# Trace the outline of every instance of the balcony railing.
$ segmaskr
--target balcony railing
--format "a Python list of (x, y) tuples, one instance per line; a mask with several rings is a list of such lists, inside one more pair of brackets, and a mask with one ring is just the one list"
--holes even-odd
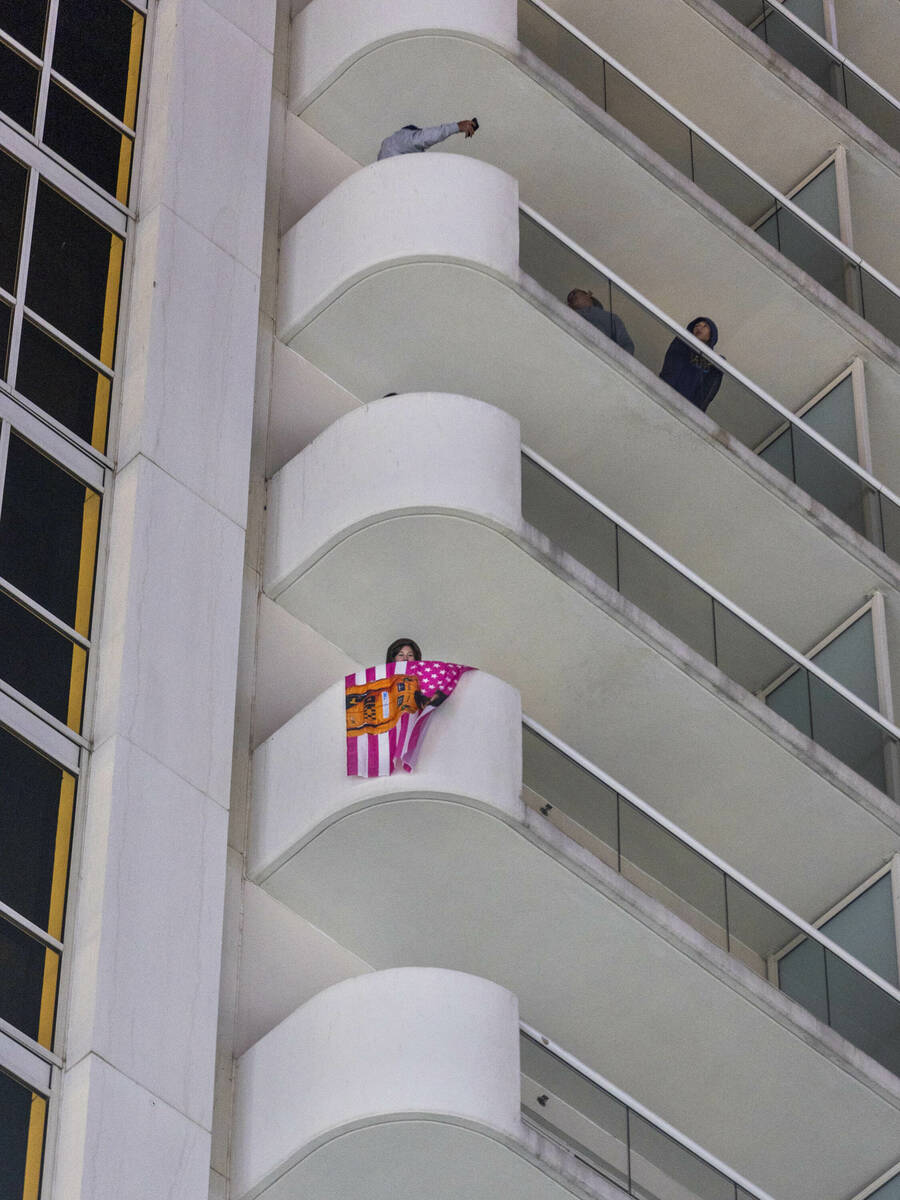
[(805, 706), (795, 709), (790, 721), (833, 755), (898, 802), (897, 749), (900, 731), (880, 714), (702, 580), (536, 452), (522, 446), (522, 509), (524, 518), (600, 578), (750, 692), (761, 693), (787, 672), (796, 672), (805, 684)]
[(707, 193), (748, 226), (754, 227), (766, 218), (767, 241), (820, 284), (859, 313), (882, 333), (900, 346), (900, 290), (799, 207), (707, 135), (541, 0), (519, 0), (519, 37), (523, 44)]
[(660, 370), (667, 345), (675, 335), (693, 346), (724, 373), (722, 386), (714, 401), (711, 413), (719, 423), (752, 451), (783, 427), (790, 451), (779, 456), (778, 463), (790, 479), (881, 550), (900, 561), (900, 499), (854, 461), (725, 360), (705, 346), (612, 271), (529, 206), (520, 204), (520, 266), (551, 292), (564, 295), (573, 286), (591, 289), (607, 308), (622, 317), (635, 343), (635, 357), (653, 372)]
[(580, 1160), (639, 1200), (681, 1200), (687, 1194), (699, 1200), (771, 1200), (770, 1196), (740, 1176), (604, 1078), (525, 1023), (520, 1024), (520, 1048), (523, 1083), (523, 1119), (576, 1155)]
[[(531, 718), (523, 717), (523, 777), (526, 787), (545, 803), (539, 809), (547, 817), (555, 809), (577, 828), (578, 840), (614, 869), (688, 921), (698, 931), (784, 991), (818, 1018), (894, 1073), (900, 1074), (900, 992), (821, 932), (801, 919), (575, 750)], [(797, 939), (806, 939), (805, 974), (796, 988), (782, 987), (774, 962), (777, 954)]]
[(895, 149), (900, 150), (900, 106), (895, 98), (850, 61), (784, 5), (761, 0), (717, 0), (721, 6), (829, 94)]

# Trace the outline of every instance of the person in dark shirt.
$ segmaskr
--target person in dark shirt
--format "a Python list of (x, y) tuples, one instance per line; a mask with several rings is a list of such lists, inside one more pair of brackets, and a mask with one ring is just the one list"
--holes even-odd
[(590, 323), (600, 330), (630, 354), (634, 354), (634, 344), (623, 322), (619, 316), (604, 309), (602, 305), (591, 292), (576, 287), (570, 291), (567, 297), (567, 304)]
[[(698, 408), (705, 412), (719, 390), (723, 376), (721, 370), (704, 357), (698, 350), (677, 336), (671, 343), (666, 353), (660, 377)], [(710, 317), (696, 317), (685, 327), (697, 340), (713, 348), (718, 340), (718, 328)]]

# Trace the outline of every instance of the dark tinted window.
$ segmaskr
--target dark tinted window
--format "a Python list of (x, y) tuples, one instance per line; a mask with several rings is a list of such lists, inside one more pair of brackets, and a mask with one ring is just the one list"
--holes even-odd
[[(67, 869), (74, 797), (74, 778), (0, 727), (0, 900), (55, 937), (60, 937), (62, 928), (61, 897)], [(59, 911), (50, 912), (54, 863), (57, 839), (60, 843), (62, 879), (57, 880), (56, 899)]]
[(129, 67), (136, 69), (136, 57), (132, 57), (133, 33), (137, 43), (134, 55), (139, 56), (143, 19), (120, 0), (60, 0), (54, 47), (53, 64), (55, 69), (115, 116), (131, 124), (126, 111), (126, 102), (129, 92)]
[[(58, 85), (51, 83), (44, 129), (44, 142), (103, 188), (123, 201), (127, 200), (127, 180), (130, 161), (130, 147), (121, 134)], [(120, 189), (119, 182), (120, 160), (123, 160), (123, 180)], [(123, 159), (123, 140), (126, 144)]]
[(0, 43), (0, 109), (21, 126), (33, 133), (39, 78), (39, 70), (4, 44)]
[(27, 304), (93, 355), (111, 364), (118, 299), (121, 240), (42, 182), (38, 190), (27, 292)]
[(0, 0), (0, 28), (35, 54), (42, 55), (48, 0)]
[[(75, 626), (79, 587), (91, 589), (97, 529), (96, 503), (88, 504), (96, 495), (17, 436), (11, 433), (0, 517), (0, 575), (69, 625)], [(82, 579), (83, 542), (88, 578)]]
[(71, 728), (80, 729), (84, 652), (69, 640), (5, 595), (0, 592), (0, 677), (62, 722), (69, 722), (70, 689), (74, 675), (76, 693), (73, 698)]
[[(24, 1194), (26, 1167), (31, 1167), (37, 1175), (40, 1170), (40, 1160), (33, 1164), (28, 1162), (27, 1154), (29, 1131), (32, 1121), (36, 1122), (42, 1135), (47, 1102), (0, 1070), (0, 1197), (4, 1200), (21, 1200)], [(38, 1154), (42, 1153), (43, 1135), (36, 1142)]]
[(101, 451), (105, 449), (109, 406), (109, 381), (57, 341), (39, 329), (26, 319), (23, 323), (19, 346), (16, 388), (68, 428)]
[[(40, 943), (0, 918), (0, 1016), (30, 1037), (49, 1047), (52, 1039), (52, 1025), (58, 977), (58, 955), (53, 951), (49, 951)], [(45, 994), (45, 969), (48, 975)]]
[(11, 293), (15, 290), (19, 252), (24, 211), (27, 180), (27, 170), (21, 163), (4, 153), (0, 152), (0, 285)]

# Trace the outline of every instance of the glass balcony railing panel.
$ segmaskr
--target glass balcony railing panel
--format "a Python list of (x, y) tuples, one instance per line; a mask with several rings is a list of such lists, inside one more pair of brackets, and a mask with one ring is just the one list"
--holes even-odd
[(523, 1111), (531, 1122), (555, 1139), (560, 1141), (601, 1174), (627, 1191), (629, 1184), (628, 1148), (628, 1109), (625, 1105), (532, 1039), (523, 1035), (520, 1039)]
[[(875, 544), (880, 544), (886, 553), (896, 561), (900, 561), (900, 507), (883, 494), (878, 494), (870, 510), (876, 513), (876, 522), (879, 533), (879, 541)], [(871, 540), (875, 540), (874, 535)]]
[(709, 661), (716, 661), (715, 638), (711, 597), (662, 558), (625, 531), (620, 529), (618, 538), (619, 554), (619, 589), (622, 595), (651, 616)]
[(522, 511), (524, 519), (550, 538), (553, 543), (571, 555), (612, 587), (618, 589), (617, 529), (614, 523), (528, 458), (522, 457)]
[(602, 58), (599, 64), (596, 53), (538, 7), (527, 0), (518, 0), (518, 34), (521, 44), (534, 52), (545, 64), (571, 84), (601, 108), (606, 109), (605, 80)]
[(773, 212), (763, 222), (756, 226), (756, 232), (829, 292), (851, 305), (855, 294), (854, 283), (858, 275), (858, 267), (837, 247), (826, 239), (794, 212), (776, 202)]
[(794, 660), (789, 654), (760, 633), (751, 625), (719, 602), (714, 602), (716, 645), (716, 662), (724, 673), (751, 692), (756, 693), (794, 665)]
[(836, 1031), (895, 1074), (900, 1074), (900, 1005), (889, 995), (837, 956), (825, 950), (829, 1008), (829, 1022)]
[(619, 816), (621, 874), (635, 883), (646, 893), (660, 900), (672, 911), (720, 947), (728, 948), (728, 919), (724, 873), (685, 842), (625, 799), (621, 797)]
[(606, 111), (684, 175), (692, 179), (692, 138), (690, 128), (609, 63), (605, 63), (603, 70), (606, 78)]
[[(836, 61), (828, 51), (813, 39), (799, 26), (771, 5), (767, 3), (762, 5), (760, 19), (752, 28), (768, 45), (825, 90), (834, 95), (839, 83), (833, 77)], [(803, 12), (796, 12), (799, 19), (804, 20)]]
[(692, 171), (683, 172), (690, 177), (706, 192), (746, 224), (752, 226), (757, 223), (771, 206), (772, 201), (770, 193), (725, 156), (701, 138), (692, 135), (691, 142)]
[(816, 676), (809, 673), (812, 736), (815, 741), (882, 791), (887, 791), (886, 762), (888, 742), (884, 733), (867, 715)]
[(767, 962), (770, 956), (802, 934), (799, 926), (727, 874), (725, 878), (729, 943), (728, 950), (763, 977), (767, 976)]
[(865, 319), (887, 336), (896, 344), (900, 344), (900, 297), (876, 278), (872, 273), (863, 267), (860, 271), (861, 309)]
[(900, 149), (900, 109), (852, 70), (844, 67), (841, 73), (840, 85), (844, 94), (833, 93), (848, 109), (887, 143), (896, 149)]
[(868, 513), (867, 499), (874, 494), (862, 479), (847, 470), (846, 466), (828, 452), (819, 442), (808, 436), (797, 426), (791, 426), (790, 433), (793, 478), (811, 497), (823, 504), (860, 534), (876, 540)]
[(686, 1195), (695, 1200), (734, 1200), (735, 1185), (732, 1181), (638, 1114), (631, 1113), (629, 1119), (631, 1176), (631, 1194), (644, 1200), (683, 1200)]
[(525, 725), (523, 729), (523, 778), (525, 786), (540, 800), (546, 802), (538, 808), (547, 815), (550, 809), (556, 809), (578, 828), (571, 831), (577, 840), (603, 861), (619, 869), (619, 809), (617, 793)]

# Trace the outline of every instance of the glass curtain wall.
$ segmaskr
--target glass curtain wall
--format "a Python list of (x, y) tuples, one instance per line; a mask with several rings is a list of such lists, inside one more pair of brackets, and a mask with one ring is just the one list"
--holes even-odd
[(0, 965), (0, 1200), (39, 1200), (46, 1121), (58, 1059), (56, 1016), (78, 779), (84, 753), (83, 722), (114, 368), (146, 9), (144, 0), (0, 0)]

